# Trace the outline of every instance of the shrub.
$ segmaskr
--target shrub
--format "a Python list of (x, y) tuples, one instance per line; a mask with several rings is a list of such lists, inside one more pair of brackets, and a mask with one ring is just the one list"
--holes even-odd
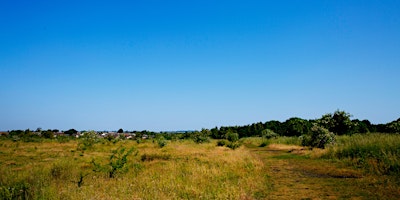
[(227, 143), (227, 141), (225, 140), (220, 140), (217, 142), (217, 146), (225, 146)]
[(128, 170), (127, 165), (126, 165), (128, 161), (127, 157), (133, 153), (134, 151), (135, 153), (135, 157), (138, 153), (138, 151), (134, 149), (136, 148), (130, 148), (127, 152), (125, 147), (120, 147), (117, 149), (112, 151), (112, 153), (110, 157), (109, 156), (109, 161), (107, 165), (102, 166), (101, 164), (95, 162), (95, 160), (92, 160), (93, 167), (94, 167), (93, 171), (97, 172), (101, 171), (105, 171), (109, 174), (109, 178), (116, 178), (114, 177), (118, 174), (116, 173), (122, 173), (127, 171)]
[(232, 132), (228, 132), (226, 135), (226, 139), (231, 142), (237, 142), (239, 139), (239, 134), (237, 133)]
[(315, 125), (311, 128), (311, 132), (310, 134), (306, 134), (301, 136), (301, 141), (303, 146), (308, 146), (320, 148), (325, 148), (327, 145), (332, 144), (335, 142), (335, 138), (336, 138), (335, 134), (331, 132), (325, 128), (322, 127), (317, 125)]
[(226, 146), (229, 148), (234, 150), (240, 147), (241, 146), (241, 142), (237, 141), (235, 142), (229, 142)]
[(157, 143), (160, 148), (162, 148), (167, 145), (167, 141), (162, 135), (161, 137), (157, 138)]
[(269, 129), (265, 129), (260, 133), (262, 133), (262, 137), (268, 139), (270, 139), (278, 137), (279, 135), (273, 131)]
[(211, 141), (210, 140), (209, 137), (205, 134), (200, 132), (196, 132), (192, 134), (192, 138), (194, 142), (199, 144), (203, 143), (207, 143)]

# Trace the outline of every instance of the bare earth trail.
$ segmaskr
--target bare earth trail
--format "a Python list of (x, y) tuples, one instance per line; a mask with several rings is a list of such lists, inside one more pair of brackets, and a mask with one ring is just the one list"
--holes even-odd
[(263, 161), (265, 165), (265, 169), (271, 183), (270, 193), (266, 199), (289, 199), (293, 200), (298, 199), (397, 199), (396, 194), (392, 194), (382, 195), (381, 187), (375, 187), (379, 183), (368, 177), (364, 177), (361, 172), (344, 166), (332, 161), (317, 159), (310, 159), (303, 155), (298, 154), (301, 150), (287, 146), (272, 145), (269, 147), (248, 147), (252, 153)]

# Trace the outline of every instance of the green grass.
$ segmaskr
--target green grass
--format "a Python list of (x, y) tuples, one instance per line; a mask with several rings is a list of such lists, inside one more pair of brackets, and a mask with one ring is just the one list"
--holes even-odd
[(400, 135), (396, 134), (389, 134), (376, 133), (372, 134), (360, 134), (349, 136), (339, 136), (337, 139), (337, 144), (327, 149), (326, 153), (321, 156), (324, 158), (332, 158), (344, 160), (355, 166), (366, 169), (370, 173), (385, 175), (400, 175)]

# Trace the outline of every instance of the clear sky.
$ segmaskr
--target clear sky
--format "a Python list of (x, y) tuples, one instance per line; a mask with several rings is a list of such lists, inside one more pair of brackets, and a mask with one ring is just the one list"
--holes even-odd
[(66, 130), (72, 128), (79, 130), (150, 130), (154, 131), (187, 130), (233, 125), (243, 125), (261, 121), (278, 120), (283, 121), (291, 117), (314, 119), (338, 109), (348, 112), (358, 119), (368, 119), (373, 123), (386, 123), (400, 118), (400, 0), (290, 0), (259, 1), (251, 0), (239, 1), (233, 0), (169, 1), (161, 0), (119, 1), (85, 0), (33, 1), (1, 0), (0, 8), (0, 130), (36, 128)]

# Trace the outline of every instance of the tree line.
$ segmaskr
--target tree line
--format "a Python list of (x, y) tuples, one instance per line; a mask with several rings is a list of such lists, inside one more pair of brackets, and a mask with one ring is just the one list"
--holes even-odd
[[(224, 126), (207, 129), (203, 129), (200, 131), (193, 131), (182, 133), (163, 132), (159, 133), (145, 130), (143, 131), (133, 131), (129, 133), (133, 133), (139, 138), (144, 135), (151, 136), (162, 136), (167, 139), (178, 139), (193, 138), (201, 139), (205, 137), (209, 137), (215, 139), (225, 139), (231, 133), (238, 133), (239, 138), (248, 137), (261, 136), (268, 131), (280, 136), (299, 136), (306, 135), (312, 132), (312, 128), (316, 125), (324, 128), (337, 135), (349, 135), (357, 133), (363, 134), (364, 133), (374, 132), (383, 133), (400, 133), (400, 118), (394, 121), (384, 124), (373, 124), (368, 120), (351, 119), (352, 115), (344, 111), (337, 110), (333, 113), (329, 113), (322, 116), (321, 118), (308, 120), (296, 117), (290, 118), (283, 122), (275, 120), (268, 121), (264, 123), (260, 122), (241, 126)], [(26, 130), (13, 130), (8, 132), (8, 137), (14, 137), (12, 136), (35, 138), (35, 137), (52, 138), (59, 130), (55, 129), (51, 130), (41, 130), (39, 127), (36, 131)], [(62, 133), (67, 136), (71, 136), (78, 133), (78, 131), (74, 129), (70, 129)], [(119, 129), (117, 133), (127, 133), (123, 129)]]
[(315, 125), (320, 126), (338, 135), (349, 135), (357, 133), (367, 133), (371, 132), (390, 133), (400, 133), (400, 118), (386, 124), (373, 124), (368, 120), (351, 119), (352, 115), (344, 111), (338, 110), (333, 113), (329, 113), (322, 116), (321, 118), (317, 119), (308, 120), (296, 117), (290, 118), (283, 122), (272, 120), (264, 123), (260, 122), (242, 126), (228, 126), (216, 127), (209, 130), (210, 136), (216, 139), (223, 139), (228, 132), (237, 132), (241, 138), (245, 137), (262, 136), (262, 132), (267, 129), (272, 131), (281, 136), (298, 136), (305, 135), (311, 132), (311, 128)]

